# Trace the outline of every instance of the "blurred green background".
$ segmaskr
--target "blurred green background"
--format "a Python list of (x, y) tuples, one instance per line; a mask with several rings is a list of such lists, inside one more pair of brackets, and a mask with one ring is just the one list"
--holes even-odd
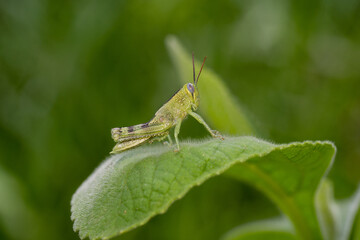
[[(237, 99), (247, 109), (258, 128), (258, 136), (279, 143), (307, 140), (332, 140), (338, 148), (336, 160), (329, 177), (334, 181), (336, 198), (348, 197), (360, 179), (360, 2), (356, 0), (300, 1), (271, 0), (221, 1), (162, 1), (158, 0), (146, 1), (100, 1), (0, 0), (0, 239), (78, 239), (77, 233), (73, 233), (70, 217), (70, 198), (77, 188), (102, 160), (106, 158), (113, 145), (109, 132), (112, 127), (128, 126), (149, 121), (156, 111), (181, 85), (163, 41), (169, 33), (176, 35), (188, 51), (194, 51), (198, 59), (208, 56), (206, 65), (220, 75)], [(147, 225), (123, 235), (118, 239), (188, 239), (189, 234), (195, 239), (217, 239), (228, 230), (243, 223), (278, 215), (279, 211), (270, 201), (254, 189), (223, 177), (218, 177), (194, 189), (183, 199), (175, 203), (166, 214), (155, 217)], [(208, 135), (194, 120), (190, 119), (183, 124), (180, 138), (200, 138)]]

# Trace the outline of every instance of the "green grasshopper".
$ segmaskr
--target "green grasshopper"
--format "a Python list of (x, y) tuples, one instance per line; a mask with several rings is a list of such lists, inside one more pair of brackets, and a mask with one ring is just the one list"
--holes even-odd
[(162, 106), (155, 114), (153, 119), (146, 123), (128, 127), (114, 128), (111, 131), (112, 137), (116, 144), (111, 153), (118, 153), (134, 147), (146, 142), (161, 141), (168, 137), (169, 144), (173, 144), (169, 134), (170, 129), (175, 126), (174, 134), (176, 145), (175, 151), (179, 151), (180, 149), (178, 138), (182, 121), (189, 115), (193, 117), (208, 130), (212, 137), (224, 139), (219, 132), (210, 128), (200, 115), (195, 113), (199, 105), (199, 94), (197, 84), (206, 59), (205, 57), (200, 70), (196, 79), (195, 78), (195, 73), (194, 54), (192, 55), (193, 71), (193, 83), (187, 83), (171, 97), (171, 99)]

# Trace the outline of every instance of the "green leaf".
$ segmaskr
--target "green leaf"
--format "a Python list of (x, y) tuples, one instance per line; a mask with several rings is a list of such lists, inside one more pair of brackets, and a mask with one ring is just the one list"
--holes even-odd
[[(231, 134), (250, 135), (254, 133), (253, 127), (245, 113), (217, 74), (216, 74), (208, 67), (204, 66), (198, 85), (201, 102), (199, 110), (217, 130)], [(186, 52), (175, 36), (168, 36), (166, 39), (166, 44), (171, 57), (177, 69), (182, 83), (192, 82), (193, 71), (191, 55)], [(196, 69), (200, 70), (201, 63), (195, 60)]]
[(267, 162), (260, 157), (254, 158), (250, 163), (243, 165), (236, 165), (229, 170), (227, 174), (239, 180), (247, 182), (266, 194), (269, 198), (273, 200), (276, 204), (290, 219), (294, 225), (298, 235), (304, 239), (322, 239), (322, 234), (318, 222), (314, 201), (317, 189), (320, 182), (327, 169), (330, 164), (335, 152), (335, 147), (327, 142), (329, 148), (327, 152), (317, 150), (317, 146), (322, 149), (324, 145), (317, 145), (313, 148), (304, 148), (304, 146), (295, 143), (287, 147), (271, 154), (267, 158)]
[[(353, 227), (356, 227), (357, 222), (356, 224), (355, 218), (360, 209), (360, 184), (356, 192), (348, 199), (342, 201), (338, 203), (340, 211), (339, 210), (340, 213), (338, 217), (339, 229), (338, 235), (336, 239), (342, 240), (346, 240), (349, 239), (351, 232)], [(359, 231), (358, 229), (354, 229), (354, 238), (359, 236), (356, 236), (356, 232), (360, 232)]]
[(338, 239), (339, 230), (338, 213), (339, 209), (334, 199), (333, 192), (333, 187), (331, 181), (325, 178), (320, 185), (315, 199), (315, 205), (317, 212), (320, 226), (323, 234), (323, 238), (327, 240)]
[(271, 240), (293, 240), (297, 239), (292, 228), (291, 224), (288, 219), (284, 218), (275, 218), (277, 219), (272, 219), (260, 221), (255, 222), (242, 225), (231, 230), (222, 237), (221, 240), (264, 240), (262, 239)]
[(275, 199), (282, 209), (286, 210), (292, 220), (298, 233), (306, 239), (320, 238), (320, 233), (314, 210), (308, 204), (320, 180), (330, 163), (335, 151), (334, 146), (329, 142), (308, 142), (277, 145), (251, 137), (227, 137), (224, 141), (213, 139), (201, 142), (182, 143), (180, 152), (176, 153), (166, 146), (155, 145), (133, 149), (110, 157), (82, 184), (72, 198), (72, 218), (74, 222), (74, 229), (78, 231), (82, 239), (88, 236), (92, 239), (106, 239), (123, 233), (146, 223), (152, 217), (158, 214), (164, 213), (173, 202), (182, 197), (193, 187), (199, 185), (211, 177), (225, 172), (242, 180), (254, 179), (251, 183), (263, 190)]
[(358, 210), (357, 217), (354, 225), (353, 240), (360, 240), (360, 210)]
[(38, 239), (37, 231), (39, 226), (39, 222), (37, 217), (34, 212), (27, 203), (24, 192), (24, 187), (20, 181), (9, 173), (1, 166), (0, 167), (0, 232), (3, 231), (7, 233), (11, 239)]
[(273, 230), (263, 230), (260, 228), (256, 229), (251, 229), (254, 231), (245, 232), (240, 235), (233, 238), (229, 238), (225, 240), (265, 240), (263, 239), (270, 240), (295, 240), (297, 239), (294, 234), (288, 232)]

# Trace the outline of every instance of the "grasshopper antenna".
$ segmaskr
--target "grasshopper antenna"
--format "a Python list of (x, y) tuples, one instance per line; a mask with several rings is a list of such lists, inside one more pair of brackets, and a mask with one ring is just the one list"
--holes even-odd
[(197, 85), (198, 80), (204, 65), (205, 61), (207, 57), (206, 58), (206, 55), (204, 59), (200, 70), (196, 80), (195, 85)]
[(194, 57), (194, 52), (192, 52), (192, 56), (193, 70), (193, 79), (195, 86), (196, 84), (195, 81), (196, 83), (195, 78), (195, 70)]

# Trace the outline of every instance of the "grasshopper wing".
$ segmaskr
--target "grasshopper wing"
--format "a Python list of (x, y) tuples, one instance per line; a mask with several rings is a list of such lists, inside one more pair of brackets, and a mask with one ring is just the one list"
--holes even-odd
[(148, 123), (127, 127), (118, 128), (114, 128), (111, 130), (112, 138), (113, 138), (115, 142), (119, 142), (128, 141), (132, 139), (136, 139), (150, 137), (161, 135), (169, 129), (172, 125), (171, 123), (156, 123), (148, 122)]

